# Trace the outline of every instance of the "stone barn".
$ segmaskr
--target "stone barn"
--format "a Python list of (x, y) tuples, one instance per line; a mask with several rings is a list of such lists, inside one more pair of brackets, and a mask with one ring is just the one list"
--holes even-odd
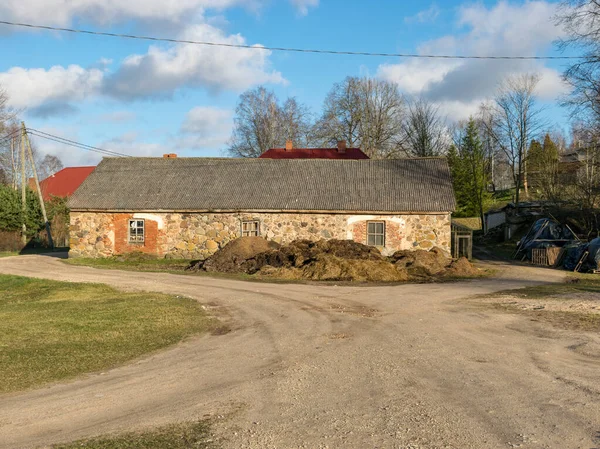
[(106, 257), (132, 252), (142, 252), (160, 257), (204, 259), (232, 240), (242, 236), (259, 236), (282, 243), (300, 239), (349, 239), (379, 248), (386, 255), (400, 249), (429, 249), (436, 245), (450, 251), (451, 231), (450, 215), (456, 206), (449, 168), (445, 158), (427, 158), (384, 160), (334, 160), (300, 159), (296, 160), (209, 158), (179, 158), (169, 155), (162, 158), (105, 158), (70, 199), (70, 257)]

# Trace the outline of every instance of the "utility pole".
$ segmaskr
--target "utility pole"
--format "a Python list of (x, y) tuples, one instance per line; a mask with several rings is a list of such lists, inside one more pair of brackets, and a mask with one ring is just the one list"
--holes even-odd
[(47, 215), (44, 201), (42, 192), (40, 186), (36, 168), (32, 150), (30, 142), (26, 131), (24, 121), (22, 125), (24, 132), (24, 137), (26, 140), (28, 150), (28, 154), (31, 162), (35, 183), (38, 194), (43, 217), (46, 230), (48, 238), (48, 242), (51, 248), (54, 249), (53, 239), (52, 239), (50, 223), (49, 223)]
[(12, 179), (12, 185), (13, 189), (17, 190), (18, 187), (17, 182), (17, 169), (15, 159), (15, 137), (12, 137), (10, 142), (11, 156)]
[(22, 121), (21, 132), (21, 182), (22, 204), (22, 241), (23, 245), (27, 245), (26, 226), (25, 222), (26, 220), (26, 189), (25, 166), (26, 161), (25, 154), (25, 138), (26, 132), (24, 123)]

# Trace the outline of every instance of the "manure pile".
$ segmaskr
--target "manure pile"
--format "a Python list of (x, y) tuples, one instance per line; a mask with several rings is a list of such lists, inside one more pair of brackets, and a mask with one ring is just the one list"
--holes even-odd
[(349, 240), (297, 240), (285, 245), (279, 245), (259, 237), (244, 237), (232, 241), (220, 250), (204, 261), (194, 263), (187, 269), (195, 271), (234, 273), (244, 273), (257, 276), (296, 280), (347, 281), (378, 282), (423, 281), (447, 277), (465, 277), (478, 275), (479, 271), (466, 259), (452, 260), (441, 248), (434, 248), (430, 250), (398, 251), (389, 257), (382, 256), (378, 249)]

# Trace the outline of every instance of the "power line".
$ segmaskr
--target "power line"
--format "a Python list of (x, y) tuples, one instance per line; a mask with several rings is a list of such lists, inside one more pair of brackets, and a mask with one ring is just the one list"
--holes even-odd
[(111, 157), (115, 156), (114, 154), (88, 148), (84, 146), (74, 144), (66, 142), (62, 140), (49, 137), (37, 134), (33, 132), (29, 132), (30, 135), (38, 137), (59, 143), (65, 145), (71, 146), (76, 148), (94, 152), (101, 154), (105, 156), (111, 156)]
[(465, 55), (445, 55), (398, 53), (365, 52), (353, 51), (327, 50), (260, 46), (201, 41), (197, 41), (137, 35), (125, 34), (106, 32), (67, 28), (13, 22), (0, 20), (0, 24), (12, 26), (84, 34), (122, 38), (187, 44), (220, 47), (275, 51), (340, 55), (363, 56), (391, 57), (433, 59), (463, 59), (486, 60), (558, 60), (581, 59), (579, 56), (487, 56)]
[(4, 136), (0, 137), (0, 145), (3, 145), (8, 142), (19, 134), (21, 130), (19, 129), (15, 129), (10, 133)]
[(99, 148), (77, 142), (57, 136), (52, 135), (28, 128), (27, 132), (38, 137), (50, 140), (67, 145), (72, 146), (77, 148), (95, 152), (109, 156), (126, 157), (130, 157), (129, 155)]
[(130, 157), (130, 155), (100, 148), (92, 146), (78, 142), (68, 139), (31, 128), (27, 128), (27, 132), (35, 136), (50, 140), (84, 150), (96, 152), (107, 156)]

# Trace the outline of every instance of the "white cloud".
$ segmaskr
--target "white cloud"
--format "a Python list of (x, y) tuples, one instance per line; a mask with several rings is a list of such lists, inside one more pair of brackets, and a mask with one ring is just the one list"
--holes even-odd
[(443, 81), (444, 77), (454, 68), (459, 66), (461, 63), (436, 60), (413, 59), (403, 64), (383, 64), (379, 66), (377, 75), (382, 78), (394, 81), (399, 85), (402, 90), (410, 94), (418, 94), (427, 89), (433, 83)]
[[(507, 75), (537, 71), (542, 77), (538, 89), (538, 95), (545, 100), (551, 100), (565, 92), (565, 87), (560, 80), (560, 74), (555, 70), (535, 61), (509, 60), (435, 60), (411, 60), (398, 64), (383, 64), (378, 69), (378, 76), (397, 82), (405, 92), (422, 96), (438, 103), (442, 109), (457, 117), (464, 118), (474, 112), (474, 105), (493, 94), (499, 82)], [(552, 42), (561, 35), (561, 30), (553, 24), (553, 17), (556, 11), (556, 4), (543, 1), (528, 1), (522, 4), (501, 1), (489, 9), (481, 4), (461, 7), (458, 12), (457, 25), (462, 28), (459, 33), (426, 42), (419, 47), (419, 54), (447, 54), (454, 55), (467, 54), (479, 56), (496, 55), (530, 55), (543, 54), (552, 46)]]
[(125, 154), (132, 156), (139, 156), (148, 157), (152, 156), (157, 157), (162, 156), (163, 154), (171, 152), (167, 146), (160, 143), (153, 143), (138, 141), (139, 135), (136, 131), (130, 131), (116, 137), (102, 141), (98, 146), (103, 149)]
[[(211, 91), (229, 90), (240, 91), (258, 84), (287, 83), (280, 72), (271, 69), (269, 58), (271, 52), (263, 50), (201, 46), (186, 44), (177, 44), (166, 46), (150, 46), (146, 54), (128, 56), (114, 72), (109, 71), (112, 60), (103, 59), (88, 69), (77, 65), (51, 67), (50, 69), (14, 67), (5, 72), (0, 72), (0, 86), (7, 91), (11, 108), (26, 109), (29, 114), (46, 117), (55, 114), (73, 113), (76, 109), (74, 105), (89, 98), (105, 95), (122, 100), (157, 98), (168, 98), (181, 88), (202, 88)], [(180, 37), (184, 39), (211, 41), (246, 45), (244, 37), (238, 34), (226, 35), (220, 28), (204, 23), (185, 28)]]
[(196, 107), (189, 111), (181, 127), (181, 134), (176, 143), (177, 147), (191, 149), (216, 149), (224, 147), (230, 137), (233, 124), (233, 114), (232, 110), (202, 106)]
[(182, 131), (193, 133), (210, 133), (225, 127), (229, 129), (231, 128), (232, 118), (232, 111), (228, 109), (224, 109), (212, 107), (199, 106), (194, 108), (187, 113), (186, 118), (182, 126)]
[(223, 10), (230, 7), (239, 5), (251, 8), (256, 6), (259, 0), (107, 0), (78, 0), (74, 1), (56, 0), (3, 0), (0, 4), (0, 14), (4, 19), (63, 26), (68, 25), (76, 18), (101, 24), (112, 23), (123, 23), (131, 19), (148, 22), (168, 22), (177, 23), (186, 22), (199, 16), (207, 9)]
[[(65, 167), (72, 166), (83, 166), (96, 165), (102, 159), (102, 155), (98, 153), (77, 148), (46, 139), (36, 136), (31, 136), (32, 143), (42, 156), (49, 154), (57, 156), (62, 162)], [(75, 141), (82, 141), (76, 128), (67, 125), (59, 127), (45, 126), (40, 126), (39, 129), (44, 132)]]
[(428, 9), (420, 11), (416, 14), (412, 16), (404, 18), (404, 22), (408, 24), (413, 23), (421, 23), (419, 24), (428, 23), (436, 22), (435, 21), (441, 12), (439, 8), (436, 4), (432, 4)]
[[(124, 23), (134, 20), (141, 24), (150, 24), (155, 28), (157, 24), (190, 24), (202, 18), (207, 10), (222, 11), (232, 7), (240, 6), (250, 10), (259, 10), (263, 5), (268, 4), (268, 0), (111, 0), (7, 0), (3, 0), (0, 4), (0, 15), (4, 20), (31, 23), (37, 23), (58, 26), (64, 26), (71, 25), (75, 19), (86, 21), (104, 25), (118, 23)], [(306, 15), (309, 9), (318, 6), (320, 0), (289, 0), (301, 15)]]
[(20, 67), (14, 67), (5, 72), (0, 73), (0, 84), (6, 91), (9, 97), (9, 104), (12, 108), (33, 110), (36, 108), (51, 105), (62, 107), (76, 101), (80, 101), (98, 93), (102, 85), (104, 72), (98, 69), (86, 69), (78, 65), (71, 65), (67, 67), (55, 66), (47, 70), (40, 68), (28, 69)]
[(316, 8), (319, 4), (319, 0), (290, 0), (293, 6), (297, 9), (298, 13), (304, 16), (308, 14), (309, 8)]
[[(105, 92), (115, 97), (128, 99), (169, 96), (176, 90), (183, 87), (202, 87), (213, 90), (229, 89), (234, 90), (242, 90), (257, 84), (270, 83), (286, 83), (280, 72), (271, 70), (269, 61), (270, 51), (262, 50), (202, 46), (198, 45), (178, 44), (166, 49), (156, 46), (151, 46), (145, 55), (133, 55), (126, 58), (117, 72), (106, 78)], [(208, 24), (190, 26), (182, 34), (181, 39), (229, 43), (245, 45), (246, 41), (240, 34), (226, 36), (222, 30)]]

